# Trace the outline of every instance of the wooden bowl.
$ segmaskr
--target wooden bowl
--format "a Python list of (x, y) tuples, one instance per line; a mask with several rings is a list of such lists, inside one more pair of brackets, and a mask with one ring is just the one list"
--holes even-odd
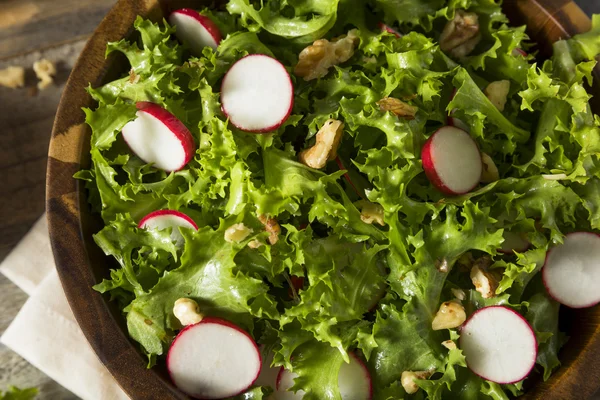
[[(90, 165), (89, 147), (91, 131), (84, 121), (83, 107), (93, 107), (94, 103), (85, 90), (90, 82), (94, 88), (127, 72), (127, 65), (121, 57), (104, 57), (107, 42), (116, 41), (131, 34), (134, 19), (139, 15), (159, 21), (168, 10), (186, 6), (199, 7), (202, 2), (169, 0), (119, 0), (90, 38), (71, 74), (61, 99), (53, 129), (49, 152), (47, 176), (47, 211), (50, 235), (57, 269), (69, 302), (80, 326), (97, 355), (127, 393), (134, 399), (188, 399), (185, 395), (176, 389), (170, 382), (162, 366), (146, 369), (146, 359), (129, 338), (121, 313), (106, 297), (93, 290), (92, 286), (108, 276), (113, 261), (108, 259), (93, 242), (92, 235), (102, 227), (99, 216), (90, 214), (83, 185), (72, 177), (75, 172)], [(562, 367), (549, 381), (535, 383), (525, 398), (551, 400), (584, 399), (592, 395), (600, 384), (600, 308), (564, 311), (561, 317), (571, 339), (561, 352)], [(574, 2), (569, 0), (506, 0), (504, 8), (514, 24), (528, 24), (528, 33), (540, 46), (541, 55), (548, 54), (553, 41), (590, 29), (590, 21)], [(596, 86), (592, 89), (596, 99), (600, 99), (600, 74), (596, 71)], [(595, 104), (595, 111), (600, 114), (600, 104)]]

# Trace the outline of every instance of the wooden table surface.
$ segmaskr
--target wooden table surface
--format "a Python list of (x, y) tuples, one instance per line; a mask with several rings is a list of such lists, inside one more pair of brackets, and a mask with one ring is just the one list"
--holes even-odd
[[(45, 173), (47, 148), (54, 115), (62, 89), (70, 71), (87, 38), (116, 0), (0, 0), (0, 69), (19, 64), (27, 69), (25, 88), (15, 90), (0, 87), (0, 262), (5, 257), (43, 212), (44, 208)], [(0, 344), (0, 391), (10, 385), (25, 387), (35, 386), (41, 389), (38, 399), (64, 400), (77, 398), (9, 349)], [(0, 334), (4, 331), (28, 297), (0, 274)], [(48, 58), (56, 63), (58, 71), (54, 85), (40, 93), (35, 90), (36, 79), (31, 67), (33, 62), (41, 58)], [(587, 14), (600, 13), (600, 0), (577, 0)]]

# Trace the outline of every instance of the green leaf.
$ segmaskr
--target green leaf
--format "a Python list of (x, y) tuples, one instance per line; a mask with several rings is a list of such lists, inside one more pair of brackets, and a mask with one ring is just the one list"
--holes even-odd
[(9, 386), (8, 390), (5, 392), (0, 392), (0, 400), (31, 400), (35, 398), (38, 393), (38, 389), (36, 388), (19, 389), (19, 388), (13, 386)]

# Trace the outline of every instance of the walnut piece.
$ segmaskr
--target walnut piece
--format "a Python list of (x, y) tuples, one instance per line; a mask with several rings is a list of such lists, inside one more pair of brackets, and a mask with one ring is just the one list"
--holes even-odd
[(491, 157), (485, 153), (481, 152), (482, 164), (483, 168), (482, 173), (480, 180), (483, 183), (491, 183), (497, 181), (499, 178), (499, 172), (497, 167)]
[(258, 218), (261, 223), (265, 226), (265, 230), (270, 233), (268, 240), (271, 245), (273, 245), (277, 243), (279, 239), (279, 235), (281, 232), (281, 228), (276, 219), (272, 218), (268, 218), (268, 217), (264, 215), (260, 215)]
[(487, 267), (483, 265), (476, 263), (471, 270), (470, 277), (477, 291), (481, 294), (483, 298), (490, 298), (495, 296), (495, 292), (497, 288), (499, 283), (497, 278), (491, 273), (487, 271)]
[(461, 58), (472, 52), (481, 39), (480, 29), (477, 14), (473, 13), (469, 13), (463, 10), (458, 10), (455, 15), (454, 19), (450, 21), (446, 24), (440, 37), (440, 48), (446, 53), (456, 58)]
[(258, 240), (255, 239), (248, 242), (247, 246), (252, 249), (256, 249), (261, 247), (262, 245), (263, 247), (263, 243), (262, 243)]
[(252, 229), (247, 227), (242, 223), (238, 223), (231, 226), (225, 230), (224, 234), (224, 238), (226, 242), (233, 243), (238, 243), (242, 241), (248, 237), (253, 231)]
[(507, 101), (507, 97), (510, 89), (510, 82), (507, 80), (498, 81), (492, 82), (485, 88), (485, 93), (487, 97), (494, 106), (500, 111), (503, 112)]
[(385, 224), (384, 219), (384, 211), (383, 207), (379, 204), (370, 202), (365, 200), (358, 201), (358, 205), (361, 209), (361, 220), (368, 224), (373, 224), (374, 222), (382, 226), (386, 225)]
[(7, 68), (0, 70), (0, 86), (4, 86), (10, 88), (14, 88), (23, 87), (25, 82), (25, 71), (23, 67), (18, 67), (12, 66)]
[(181, 298), (176, 300), (174, 304), (173, 311), (174, 315), (180, 322), (184, 326), (195, 324), (199, 322), (203, 319), (203, 315), (199, 311), (199, 307), (197, 303), (193, 300), (188, 298)]
[(330, 67), (343, 63), (353, 56), (355, 47), (359, 41), (356, 30), (350, 30), (348, 34), (332, 40), (331, 42), (325, 39), (316, 40), (313, 44), (305, 48), (299, 55), (299, 60), (294, 70), (295, 75), (302, 77), (306, 82), (315, 79), (323, 77), (327, 74)]
[(37, 85), (38, 89), (42, 90), (46, 88), (54, 82), (52, 77), (56, 75), (56, 69), (54, 64), (50, 61), (46, 59), (42, 59), (33, 63), (33, 69), (36, 75), (40, 81)]
[(305, 165), (315, 169), (324, 168), (327, 162), (333, 160), (337, 157), (337, 149), (341, 141), (344, 125), (341, 121), (333, 119), (328, 119), (324, 124), (316, 135), (316, 142), (314, 146), (308, 149), (302, 151), (299, 155), (299, 161)]
[(403, 387), (407, 394), (414, 394), (419, 390), (419, 386), (414, 381), (418, 379), (424, 380), (422, 379), (427, 379), (434, 373), (431, 371), (403, 371), (401, 375), (401, 383)]
[(452, 288), (451, 291), (457, 300), (461, 301), (465, 300), (466, 296), (466, 293), (461, 289)]
[(452, 340), (447, 340), (441, 343), (445, 348), (446, 348), (450, 350), (457, 349), (457, 347), (456, 343)]
[(463, 324), (466, 319), (466, 315), (464, 307), (456, 301), (449, 301), (441, 304), (441, 305), (432, 322), (432, 329), (435, 330), (450, 329), (458, 327)]
[(396, 98), (390, 97), (385, 97), (378, 101), (377, 103), (382, 111), (389, 111), (399, 117), (410, 120), (414, 119), (418, 108), (410, 105)]

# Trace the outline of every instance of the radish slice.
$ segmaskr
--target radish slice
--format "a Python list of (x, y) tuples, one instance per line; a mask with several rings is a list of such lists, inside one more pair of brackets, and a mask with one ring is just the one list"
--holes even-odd
[(235, 396), (247, 390), (258, 378), (261, 368), (261, 356), (254, 340), (245, 332), (230, 322), (215, 318), (207, 317), (197, 324), (189, 325), (178, 334), (170, 348), (167, 357), (167, 366), (171, 379), (178, 388), (192, 397), (203, 399), (220, 399)]
[(141, 228), (163, 230), (167, 228), (172, 228), (171, 235), (171, 239), (176, 242), (177, 246), (181, 247), (184, 243), (184, 239), (177, 227), (181, 227), (198, 231), (198, 227), (194, 221), (188, 216), (180, 212), (173, 210), (159, 210), (150, 213), (140, 220), (138, 227)]
[(481, 155), (476, 143), (469, 134), (462, 130), (451, 126), (445, 126), (436, 131), (426, 142), (421, 152), (423, 168), (429, 180), (437, 189), (446, 194), (451, 195), (463, 194), (469, 192), (479, 183), (482, 172), (482, 164)]
[(521, 253), (529, 249), (530, 243), (524, 235), (517, 233), (505, 231), (503, 235), (504, 241), (501, 247), (498, 251), (505, 254), (513, 254), (514, 251)]
[(221, 89), (222, 108), (232, 124), (242, 130), (252, 132), (269, 132), (273, 131), (283, 124), (290, 114), (293, 106), (293, 85), (289, 74), (280, 62), (268, 56), (260, 54), (253, 54), (238, 60), (229, 70), (224, 77)]
[[(350, 363), (343, 363), (339, 371), (338, 378), (338, 384), (342, 400), (370, 400), (372, 397), (372, 381), (368, 370), (362, 361), (354, 353), (350, 353)], [(294, 380), (298, 375), (292, 372), (285, 370), (282, 366), (277, 379), (277, 390), (274, 397), (278, 400), (289, 400), (302, 399), (305, 393), (301, 389), (296, 392), (288, 391), (294, 384)]]
[(273, 360), (274, 356), (273, 352), (269, 352), (265, 358), (264, 348), (261, 344), (260, 349), (263, 359), (261, 370), (259, 376), (254, 384), (258, 386), (266, 386), (275, 389), (277, 382), (277, 378), (282, 367), (271, 367)]
[(520, 56), (527, 57), (528, 55), (528, 53), (527, 53), (523, 50), (519, 48), (515, 48), (514, 50), (513, 48), (512, 54), (513, 56), (517, 56), (522, 55)]
[(485, 379), (502, 384), (508, 384), (520, 381), (526, 377), (534, 367), (537, 355), (537, 341), (533, 330), (528, 322), (519, 314), (513, 310), (504, 306), (489, 306), (476, 311), (462, 327), (460, 339), (460, 346), (466, 358), (467, 366), (476, 374)]
[(550, 295), (559, 302), (572, 308), (581, 308), (590, 307), (600, 302), (600, 236), (594, 233), (586, 232), (577, 232), (566, 235), (563, 244), (553, 248), (548, 252), (542, 274), (544, 283)]
[(185, 125), (172, 114), (157, 104), (146, 102), (137, 102), (136, 119), (127, 123), (121, 131), (124, 139), (132, 151), (146, 163), (151, 163), (157, 168), (167, 171), (176, 171), (182, 169), (192, 158), (195, 151), (195, 145), (192, 135)]
[(209, 18), (192, 9), (185, 8), (174, 11), (169, 15), (169, 24), (176, 26), (176, 35), (179, 40), (188, 45), (194, 54), (201, 55), (204, 48), (209, 47), (216, 49), (221, 40), (221, 34), (216, 24)]
[(390, 33), (394, 35), (398, 38), (400, 38), (403, 36), (399, 32), (387, 25), (379, 21), (378, 26), (382, 32), (383, 31)]
[(447, 120), (448, 125), (451, 126), (458, 128), (468, 133), (472, 132), (471, 131), (470, 126), (460, 119), (458, 118), (449, 116)]

